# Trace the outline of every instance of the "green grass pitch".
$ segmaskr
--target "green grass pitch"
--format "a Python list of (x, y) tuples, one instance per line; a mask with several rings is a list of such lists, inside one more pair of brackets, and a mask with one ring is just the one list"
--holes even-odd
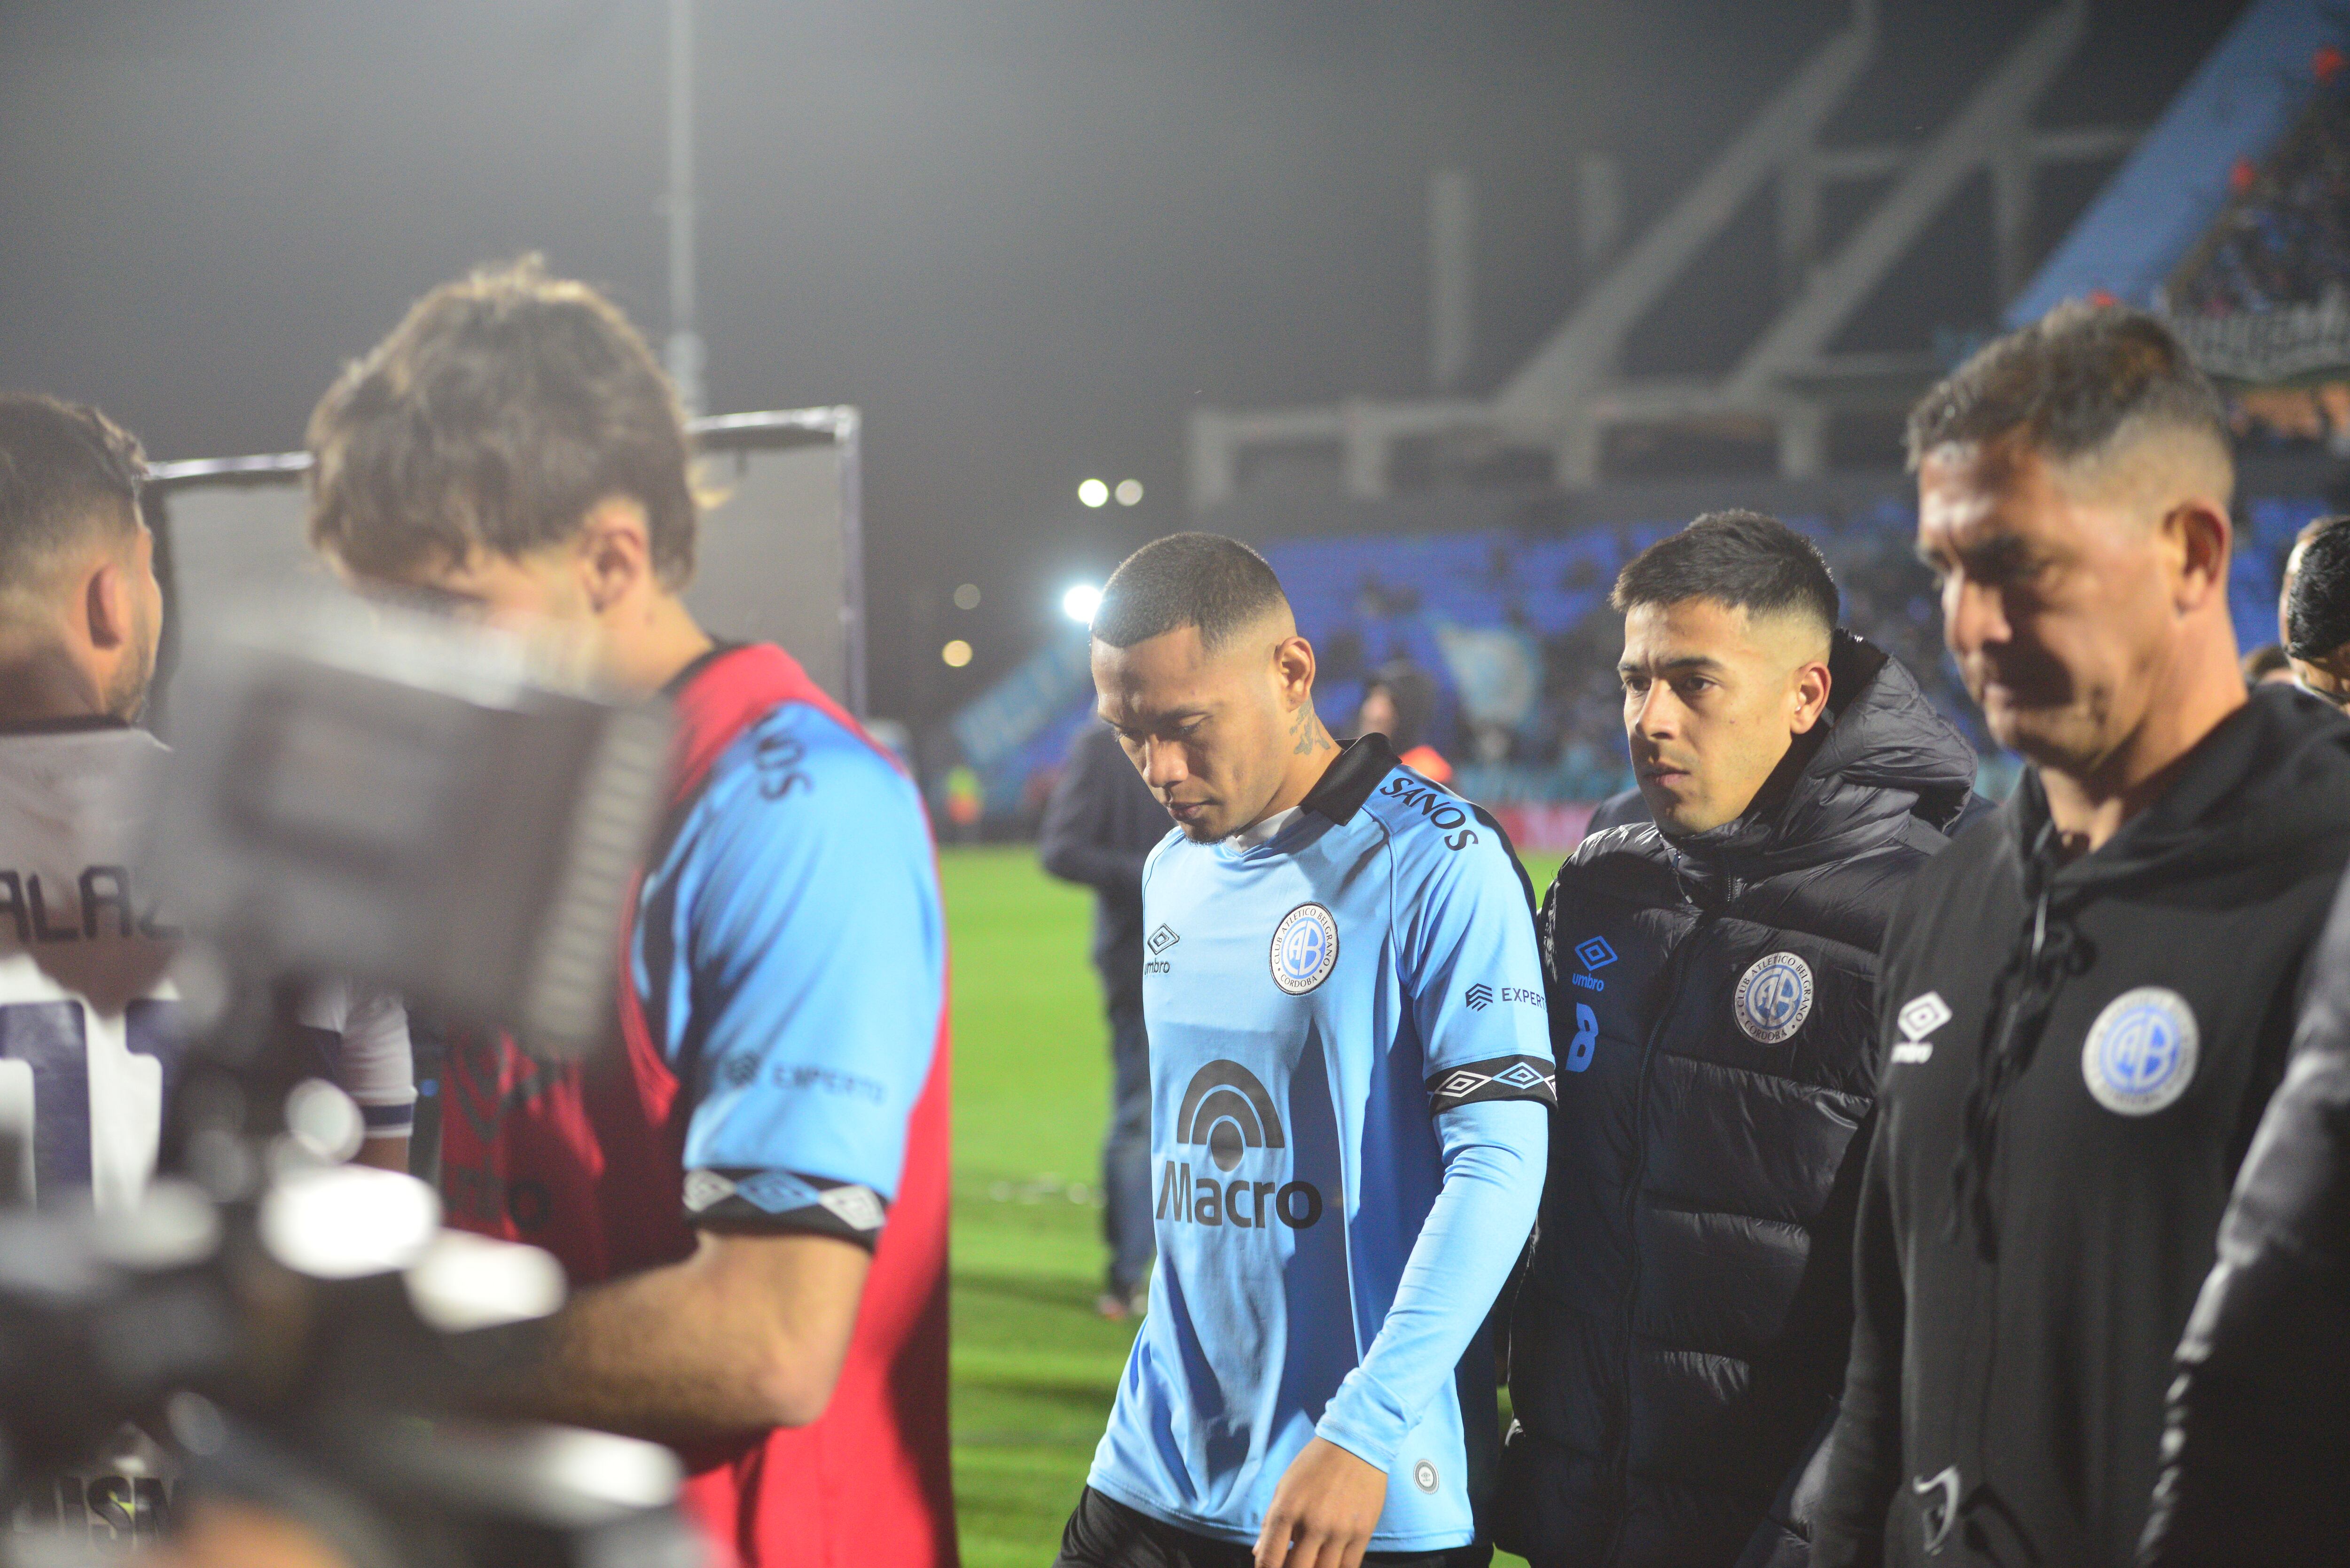
[[(953, 1456), (963, 1561), (971, 1568), (1047, 1568), (1082, 1483), (1132, 1339), (1132, 1326), (1104, 1323), (1091, 1311), (1105, 1258), (1099, 1239), (1098, 1145), (1107, 1109), (1107, 1031), (1087, 956), (1091, 895), (1045, 877), (1026, 846), (946, 849), (941, 858), (951, 945), (955, 1057), (952, 1270)], [(1531, 866), (1542, 887), (1555, 862)]]

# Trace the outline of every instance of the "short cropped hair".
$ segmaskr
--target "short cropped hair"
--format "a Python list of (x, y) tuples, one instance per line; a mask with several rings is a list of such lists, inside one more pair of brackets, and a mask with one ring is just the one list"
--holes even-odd
[(148, 470), (139, 441), (97, 409), (38, 394), (0, 393), (0, 595), (37, 587), (45, 569), (60, 551), (104, 533), (128, 535), (139, 527), (139, 495)]
[(1132, 553), (1110, 576), (1091, 622), (1091, 637), (1110, 647), (1126, 648), (1189, 625), (1197, 628), (1203, 649), (1218, 651), (1235, 633), (1288, 602), (1276, 576), (1259, 554), (1238, 540), (1193, 531), (1162, 537)]
[(1840, 617), (1840, 596), (1823, 555), (1810, 540), (1773, 517), (1751, 510), (1729, 510), (1704, 514), (1679, 532), (1647, 548), (1622, 569), (1610, 596), (1610, 605), (1620, 614), (1638, 606), (1667, 606), (1695, 598), (1709, 598), (1757, 618), (1795, 614), (1814, 624), (1824, 635), (1835, 630)]
[(2350, 643), (2350, 515), (2335, 515), (2318, 520), (2297, 547), (2297, 563), (2285, 599), (2286, 648), (2293, 658), (2310, 661), (2331, 658)]
[(2169, 328), (2150, 314), (2117, 306), (2074, 303), (2059, 306), (2037, 322), (1991, 341), (1927, 393), (1912, 410), (1907, 426), (1907, 463), (1914, 471), (1929, 451), (1946, 443), (1983, 443), (2016, 433), (2048, 461), (2065, 463), (2099, 453), (2126, 431), (2154, 427), (2191, 431), (2208, 437), (2224, 457), (2231, 450), (2224, 410), (2218, 392)]
[(573, 538), (596, 504), (618, 495), (644, 506), (653, 564), (662, 583), (678, 587), (691, 576), (697, 521), (688, 477), (690, 449), (676, 393), (643, 338), (609, 300), (584, 283), (550, 277), (536, 255), (438, 286), (418, 301), (390, 336), (345, 371), (314, 410), (307, 438), (312, 454), (310, 529), (313, 544), (361, 575), (395, 575), (438, 556), (462, 562), (477, 548), (513, 557)]

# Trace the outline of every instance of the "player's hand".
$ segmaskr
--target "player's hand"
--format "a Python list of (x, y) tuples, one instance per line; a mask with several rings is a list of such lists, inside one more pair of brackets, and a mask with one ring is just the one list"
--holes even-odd
[(1282, 1475), (1253, 1552), (1256, 1568), (1358, 1568), (1383, 1509), (1387, 1478), (1383, 1471), (1350, 1452), (1318, 1437), (1311, 1440)]

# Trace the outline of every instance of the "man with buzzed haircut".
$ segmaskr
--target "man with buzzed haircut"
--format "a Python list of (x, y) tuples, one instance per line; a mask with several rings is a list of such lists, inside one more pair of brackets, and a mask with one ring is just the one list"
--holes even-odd
[[(0, 1125), (28, 1112), (33, 1121), (29, 1198), (47, 1204), (82, 1192), (103, 1212), (130, 1207), (152, 1174), (164, 1105), (185, 1037), (168, 970), (180, 934), (152, 899), (135, 810), (138, 777), (165, 748), (137, 724), (147, 705), (164, 617), (152, 538), (139, 508), (147, 467), (137, 440), (96, 409), (36, 394), (0, 393)], [(406, 1013), (398, 997), (329, 981), (315, 987), (298, 1010), (298, 1047), (360, 1103), (368, 1135), (359, 1158), (389, 1168), (404, 1169), (415, 1097)]]
[(1475, 1514), (1497, 1438), (1492, 1351), (1480, 1331), (1529, 1231), (1541, 1187), (1552, 1078), (1527, 883), (1504, 836), (1490, 818), (1398, 763), (1383, 735), (1336, 748), (1312, 703), (1315, 659), (1270, 567), (1237, 541), (1190, 533), (1145, 545), (1112, 576), (1091, 626), (1098, 711), (1178, 826), (1146, 862), (1143, 893), (1159, 1264), (1145, 1320), (1060, 1555), (1063, 1568), (1352, 1568), (1358, 1563), (1478, 1565), (1490, 1559)]
[(2286, 560), (2279, 602), (2280, 636), (2293, 682), (2339, 707), (2350, 704), (2350, 517), (2326, 515), (2303, 527)]
[(2014, 794), (1913, 879), (1894, 912), (1884, 946), (1877, 1122), (1858, 1204), (1855, 1329), (1814, 1564), (1941, 1562), (2118, 1566), (2133, 1562), (2156, 1478), (2166, 1386), (2239, 1162), (2285, 1063), (2304, 964), (2350, 851), (2350, 726), (2308, 694), (2272, 687), (2247, 696), (2227, 603), (2233, 468), (2219, 398), (2165, 327), (2123, 307), (2067, 306), (1980, 351), (1915, 409), (1908, 436), (1919, 486), (1918, 552), (1939, 578), (1946, 641), (1993, 735), (2029, 760)]
[(1626, 729), (1647, 819), (1593, 834), (1559, 871), (1539, 925), (1555, 1048), (1563, 1069), (1540, 1235), (1512, 1318), (1513, 1411), (1496, 1540), (1542, 1568), (1727, 1568), (1742, 1561), (1801, 1563), (1810, 1526), (1801, 1477), (1831, 1421), (1847, 1341), (1852, 1200), (1874, 1089), (1875, 950), (1895, 895), (1937, 849), (1970, 800), (1976, 759), (1895, 659), (1838, 627), (1839, 595), (1816, 546), (1771, 517), (1731, 511), (1703, 515), (1625, 567), (1610, 601), (1626, 618), (1621, 674)]

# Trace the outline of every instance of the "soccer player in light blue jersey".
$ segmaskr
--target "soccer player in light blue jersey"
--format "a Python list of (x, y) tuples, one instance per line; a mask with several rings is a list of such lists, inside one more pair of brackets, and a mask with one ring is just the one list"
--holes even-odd
[(1148, 860), (1143, 892), (1159, 1267), (1145, 1320), (1059, 1559), (1064, 1568), (1352, 1568), (1357, 1563), (1483, 1564), (1491, 1556), (1474, 1513), (1497, 1443), (1492, 1353), (1482, 1326), (1526, 1240), (1542, 1192), (1555, 1081), (1528, 887), (1504, 836), (1488, 816), (1399, 764), (1379, 735), (1337, 749), (1314, 709), (1315, 658), (1271, 569), (1245, 545), (1191, 533), (1146, 545), (1112, 576), (1091, 628), (1098, 710), (1178, 826)]

